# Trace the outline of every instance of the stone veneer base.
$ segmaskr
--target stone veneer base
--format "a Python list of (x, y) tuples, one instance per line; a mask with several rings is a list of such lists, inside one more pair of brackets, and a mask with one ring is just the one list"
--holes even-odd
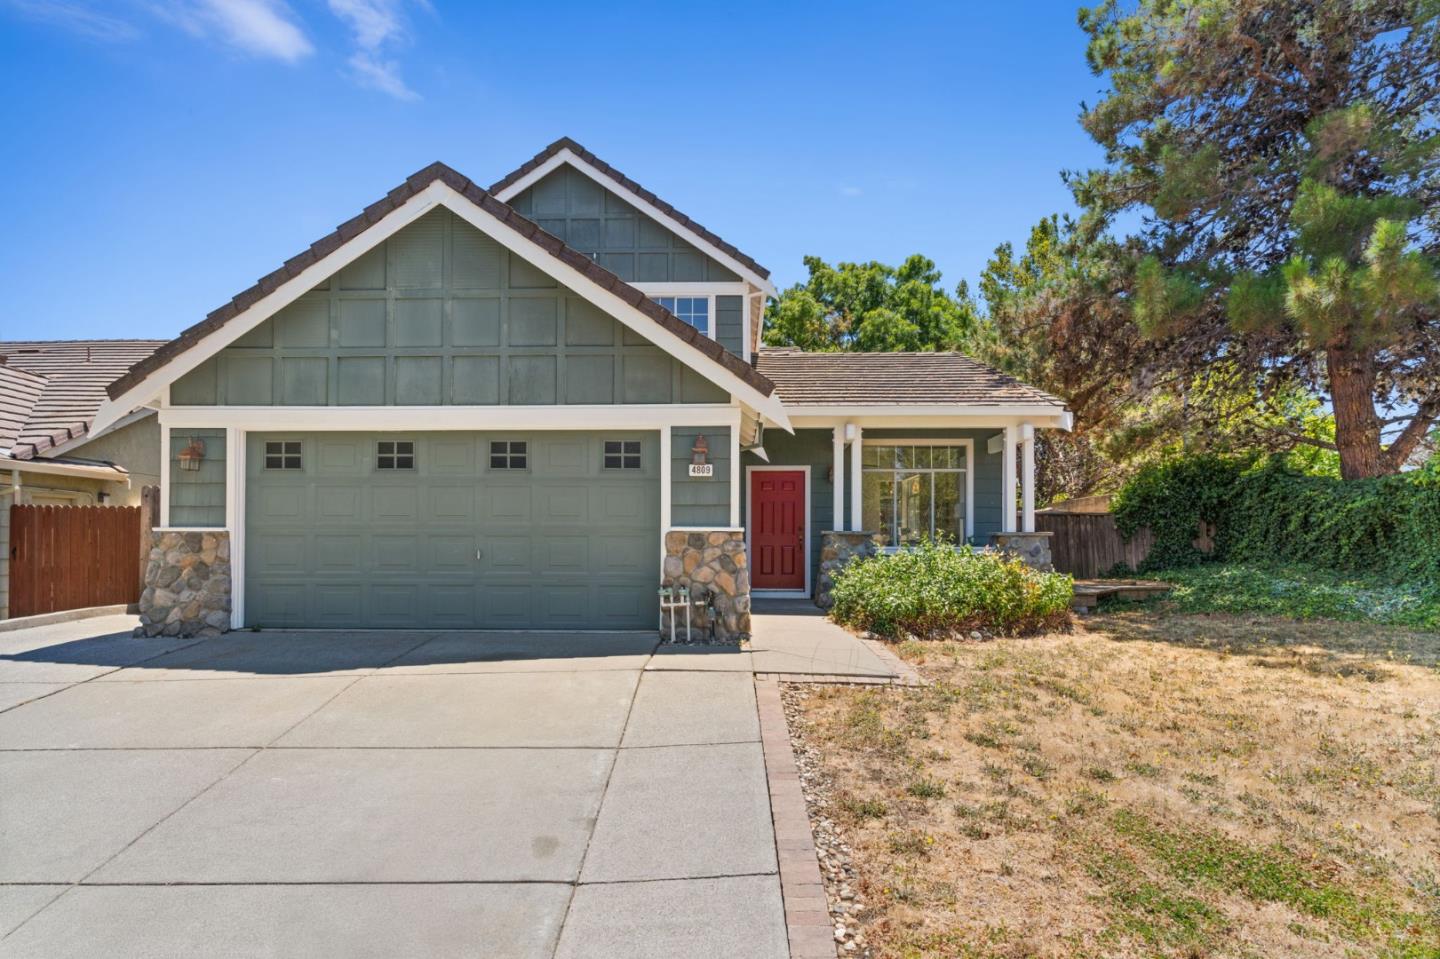
[(152, 546), (145, 573), (144, 587), (139, 602), (140, 625), (135, 631), (139, 636), (212, 636), (228, 631), (230, 627), (231, 597), (230, 537), (226, 530), (157, 530), (150, 533)]
[(814, 598), (816, 605), (822, 609), (829, 609), (833, 604), (832, 592), (835, 572), (844, 567), (853, 558), (872, 555), (876, 552), (874, 533), (867, 531), (833, 531), (822, 531), (819, 573), (816, 585)]
[(1054, 534), (1048, 531), (1038, 532), (1012, 532), (991, 533), (988, 540), (989, 546), (1003, 553), (1019, 558), (1028, 565), (1045, 572), (1054, 571), (1050, 542)]
[[(708, 593), (713, 597), (714, 617), (712, 638), (712, 618), (706, 605), (691, 605), (691, 639), (700, 641), (735, 644), (749, 637), (751, 630), (751, 588), (744, 532), (735, 530), (695, 531), (671, 530), (665, 535), (665, 554), (662, 571), (662, 587), (687, 587), (695, 598)], [(670, 633), (668, 617), (661, 622), (662, 636), (668, 639)], [(684, 635), (684, 621), (681, 617), (676, 624), (676, 639)]]

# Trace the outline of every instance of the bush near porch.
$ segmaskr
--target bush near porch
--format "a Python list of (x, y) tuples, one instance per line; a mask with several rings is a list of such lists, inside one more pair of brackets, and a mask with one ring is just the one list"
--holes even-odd
[(1002, 635), (1019, 635), (1058, 628), (1068, 623), (1073, 581), (1069, 575), (1039, 572), (1018, 559), (928, 540), (913, 548), (856, 559), (837, 573), (830, 618), (843, 625), (866, 630), (891, 639), (909, 635), (934, 638), (980, 630)]

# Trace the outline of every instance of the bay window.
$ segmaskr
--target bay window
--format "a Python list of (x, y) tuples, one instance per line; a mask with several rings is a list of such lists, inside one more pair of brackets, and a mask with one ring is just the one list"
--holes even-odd
[(969, 490), (970, 447), (968, 443), (888, 440), (864, 444), (862, 456), (862, 528), (877, 531), (879, 545), (890, 548), (914, 545), (927, 536), (953, 543), (966, 543)]

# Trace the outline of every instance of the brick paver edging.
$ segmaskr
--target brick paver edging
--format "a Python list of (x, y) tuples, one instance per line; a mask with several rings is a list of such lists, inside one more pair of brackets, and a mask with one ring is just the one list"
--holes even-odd
[(837, 951), (825, 887), (822, 880), (808, 814), (781, 699), (779, 682), (774, 679), (757, 677), (755, 683), (762, 745), (770, 799), (784, 909), (791, 959), (835, 959)]

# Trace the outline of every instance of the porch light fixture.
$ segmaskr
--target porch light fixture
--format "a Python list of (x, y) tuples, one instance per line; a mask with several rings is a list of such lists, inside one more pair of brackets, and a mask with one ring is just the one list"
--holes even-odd
[(189, 443), (178, 455), (179, 463), (182, 470), (189, 471), (198, 471), (205, 454), (205, 446), (203, 440), (197, 437), (192, 437)]
[(703, 434), (696, 437), (695, 445), (691, 447), (692, 457), (692, 463), (695, 465), (704, 465), (707, 463), (708, 449), (708, 442)]

